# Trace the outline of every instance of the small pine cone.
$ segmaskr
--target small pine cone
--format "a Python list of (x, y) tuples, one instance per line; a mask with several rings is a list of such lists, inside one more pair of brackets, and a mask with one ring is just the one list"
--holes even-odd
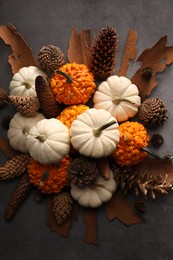
[(70, 214), (71, 213), (73, 201), (70, 194), (67, 192), (62, 192), (55, 195), (52, 202), (53, 206), (53, 213), (54, 217), (57, 222), (57, 224), (62, 224)]
[(34, 117), (36, 114), (40, 106), (37, 97), (23, 96), (19, 96), (11, 95), (9, 96), (8, 97), (8, 101), (13, 104), (17, 109), (17, 111), (21, 113), (23, 116), (28, 117)]
[(39, 51), (38, 58), (38, 62), (39, 62), (42, 69), (46, 71), (54, 71), (64, 65), (65, 61), (64, 59), (64, 55), (60, 49), (60, 48), (57, 47), (52, 45), (47, 45), (49, 46), (45, 46)]
[(159, 134), (153, 134), (152, 139), (151, 137), (151, 141), (153, 145), (155, 148), (159, 148), (164, 142), (164, 141), (163, 137)]
[(118, 37), (117, 32), (114, 28), (110, 27), (106, 27), (108, 28), (103, 28), (98, 34), (92, 47), (91, 48), (91, 55), (90, 68), (96, 78), (105, 79), (110, 76), (113, 75), (116, 69), (116, 58), (118, 43)]
[(153, 74), (153, 69), (150, 67), (144, 67), (141, 72), (141, 75), (144, 80), (149, 81), (151, 78)]
[(37, 76), (35, 82), (35, 87), (37, 95), (37, 97), (39, 101), (41, 109), (43, 113), (46, 118), (52, 118), (57, 117), (60, 113), (59, 105), (58, 104), (54, 97), (54, 96), (49, 86), (49, 85), (48, 81), (45, 78), (41, 76)]
[(21, 155), (17, 155), (9, 159), (6, 163), (1, 166), (0, 167), (0, 180), (6, 181), (22, 175), (25, 172), (30, 159), (30, 156), (27, 154), (19, 154)]
[(83, 186), (92, 185), (95, 181), (99, 173), (96, 162), (90, 158), (82, 156), (80, 157), (78, 157), (73, 160), (68, 169), (68, 176), (71, 182), (76, 185)]
[(11, 221), (17, 212), (17, 211), (23, 203), (28, 195), (32, 187), (32, 184), (30, 183), (28, 174), (27, 173), (23, 175), (19, 181), (10, 199), (6, 209), (5, 212), (5, 218), (7, 221)]
[(141, 213), (145, 213), (147, 210), (147, 204), (146, 200), (137, 200), (135, 204), (135, 208), (137, 211)]
[(109, 165), (109, 160), (106, 158), (101, 158), (98, 162), (98, 167), (102, 177), (106, 180), (109, 180), (110, 179), (110, 175), (113, 174), (113, 173)]
[(4, 106), (6, 103), (8, 95), (7, 94), (6, 90), (2, 88), (0, 88), (0, 107)]
[(142, 121), (144, 125), (148, 126), (152, 126), (156, 127), (160, 125), (164, 124), (164, 123), (168, 117), (167, 112), (167, 110), (163, 102), (158, 98), (148, 98), (142, 103), (139, 109), (138, 115), (140, 120)]
[(8, 130), (9, 129), (9, 125), (12, 118), (13, 117), (9, 115), (5, 115), (7, 116), (4, 116), (1, 122), (1, 124), (3, 128), (3, 129)]

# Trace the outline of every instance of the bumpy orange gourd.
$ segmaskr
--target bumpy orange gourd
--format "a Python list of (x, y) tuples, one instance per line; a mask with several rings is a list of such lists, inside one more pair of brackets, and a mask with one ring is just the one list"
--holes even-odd
[(96, 85), (94, 81), (94, 76), (89, 70), (87, 66), (83, 64), (72, 63), (68, 63), (58, 69), (60, 70), (59, 71), (64, 73), (71, 78), (68, 82), (68, 79), (63, 75), (61, 75), (55, 72), (53, 77), (51, 78), (50, 83), (50, 87), (56, 99), (59, 103), (63, 103), (67, 105), (81, 104), (79, 103), (85, 104), (89, 99), (93, 93), (96, 87)]
[(143, 148), (147, 146), (150, 140), (150, 137), (147, 132), (146, 128), (141, 124), (137, 122), (131, 122), (127, 121), (119, 126), (120, 136), (120, 141), (117, 147), (117, 148), (113, 154), (113, 157), (117, 163), (121, 166), (130, 166), (138, 164), (145, 159), (147, 155), (148, 154), (140, 149)]
[(69, 156), (65, 156), (59, 163), (56, 163), (48, 165), (44, 165), (40, 164), (40, 163), (32, 158), (31, 158), (30, 162), (28, 166), (28, 172), (30, 180), (30, 182), (34, 184), (41, 192), (50, 194), (53, 193), (58, 193), (65, 187), (69, 185), (68, 175), (67, 174), (67, 170), (71, 162), (71, 160)]
[(76, 119), (78, 115), (82, 113), (88, 109), (89, 109), (89, 107), (85, 105), (81, 104), (77, 105), (73, 105), (65, 108), (60, 114), (57, 118), (58, 119), (69, 128), (70, 128), (71, 125), (74, 120)]

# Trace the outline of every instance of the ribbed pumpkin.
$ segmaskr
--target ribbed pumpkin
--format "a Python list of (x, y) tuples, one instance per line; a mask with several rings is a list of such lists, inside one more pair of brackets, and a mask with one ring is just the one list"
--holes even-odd
[(150, 140), (150, 136), (148, 135), (147, 130), (143, 125), (137, 122), (132, 122), (126, 121), (128, 122), (122, 123), (119, 127), (120, 137), (120, 141), (116, 149), (113, 154), (113, 157), (117, 163), (118, 164), (122, 166), (130, 166), (135, 165), (141, 162), (145, 159), (147, 155), (148, 154), (141, 149), (145, 147), (148, 145), (148, 144)]
[(60, 70), (55, 71), (54, 75), (51, 79), (50, 82), (50, 86), (54, 94), (56, 99), (59, 103), (63, 103), (67, 105), (68, 105), (81, 104), (79, 103), (85, 104), (89, 99), (93, 93), (96, 87), (96, 85), (94, 81), (94, 76), (89, 70), (87, 66), (83, 64), (72, 63), (68, 63), (63, 66), (58, 69)]
[(44, 193), (48, 193), (48, 194), (60, 192), (64, 187), (69, 185), (69, 182), (67, 174), (67, 170), (71, 162), (71, 160), (69, 156), (65, 156), (60, 162), (48, 165), (43, 165), (36, 161), (32, 157), (28, 166), (28, 171), (31, 184), (32, 183), (40, 190)]

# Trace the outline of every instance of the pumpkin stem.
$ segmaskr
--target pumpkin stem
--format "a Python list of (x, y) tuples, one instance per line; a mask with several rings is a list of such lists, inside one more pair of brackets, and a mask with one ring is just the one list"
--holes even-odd
[(22, 131), (24, 135), (28, 135), (29, 131), (30, 130), (26, 127), (24, 127)]
[(110, 126), (118, 122), (114, 121), (116, 120), (113, 120), (111, 121), (97, 129), (93, 129), (93, 135), (97, 137), (99, 137), (101, 135), (102, 131), (109, 127)]
[(23, 82), (20, 84), (24, 85), (27, 89), (30, 89), (32, 86), (33, 85), (29, 82)]
[(40, 182), (41, 187), (42, 186), (48, 177), (49, 176), (49, 172), (48, 171), (44, 171), (42, 174), (42, 176)]
[(45, 142), (46, 138), (46, 136), (44, 135), (41, 135), (34, 137), (39, 140), (41, 142)]
[(173, 156), (169, 155), (164, 156), (162, 157), (157, 154), (150, 149), (151, 148), (145, 147), (141, 149), (145, 152), (146, 152), (155, 158), (161, 160), (167, 159), (172, 160), (173, 158)]
[(66, 82), (71, 84), (73, 81), (73, 79), (66, 73), (62, 71), (57, 69), (56, 71), (55, 69), (55, 73), (59, 74), (65, 77), (66, 78)]
[(115, 96), (112, 100), (113, 103), (117, 105), (122, 101), (127, 102), (131, 104), (136, 104), (128, 99), (124, 98), (122, 98)]

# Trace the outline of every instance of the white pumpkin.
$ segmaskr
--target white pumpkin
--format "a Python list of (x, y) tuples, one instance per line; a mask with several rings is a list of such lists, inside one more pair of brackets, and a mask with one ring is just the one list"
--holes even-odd
[(10, 144), (14, 149), (19, 151), (21, 152), (28, 153), (28, 150), (26, 146), (26, 140), (30, 130), (37, 122), (45, 118), (43, 114), (37, 112), (35, 117), (30, 117), (30, 118), (22, 116), (20, 112), (17, 112), (13, 117), (10, 122), (9, 127), (7, 134), (8, 139)]
[(76, 199), (80, 205), (84, 207), (90, 207), (95, 208), (100, 206), (104, 203), (108, 201), (112, 198), (112, 194), (116, 191), (117, 187), (117, 184), (113, 177), (113, 174), (111, 174), (109, 180), (106, 180), (100, 176), (98, 178), (95, 183), (92, 187), (88, 186), (84, 187), (80, 187), (77, 185), (71, 184), (71, 195), (75, 201)]
[(38, 68), (35, 66), (30, 66), (28, 67), (24, 67), (22, 68), (15, 74), (13, 76), (9, 86), (10, 94), (10, 95), (25, 96), (36, 96), (35, 85), (35, 81), (36, 77), (40, 75), (44, 77), (46, 77), (46, 74)]
[(38, 161), (42, 164), (49, 164), (54, 163), (60, 161), (63, 157), (69, 153), (70, 147), (70, 141), (69, 130), (60, 120), (53, 118), (49, 119), (44, 119), (39, 122), (34, 126), (31, 129), (27, 139), (27, 147), (32, 158), (33, 158)]
[(78, 115), (77, 119), (73, 121), (70, 128), (71, 142), (74, 148), (79, 151), (82, 155), (97, 158), (106, 157), (113, 153), (116, 148), (116, 146), (119, 141), (119, 135), (118, 124), (114, 117), (112, 117), (110, 113), (102, 109), (91, 108), (82, 113), (83, 114)]
[(134, 117), (138, 111), (138, 109), (141, 104), (141, 100), (137, 86), (131, 83), (131, 82), (128, 78), (121, 76), (119, 77), (115, 75), (107, 78), (107, 80), (102, 82), (99, 86), (93, 97), (94, 107), (98, 109), (102, 108), (103, 109), (110, 112), (112, 116), (116, 118), (118, 122), (122, 122), (127, 120), (130, 118)]

